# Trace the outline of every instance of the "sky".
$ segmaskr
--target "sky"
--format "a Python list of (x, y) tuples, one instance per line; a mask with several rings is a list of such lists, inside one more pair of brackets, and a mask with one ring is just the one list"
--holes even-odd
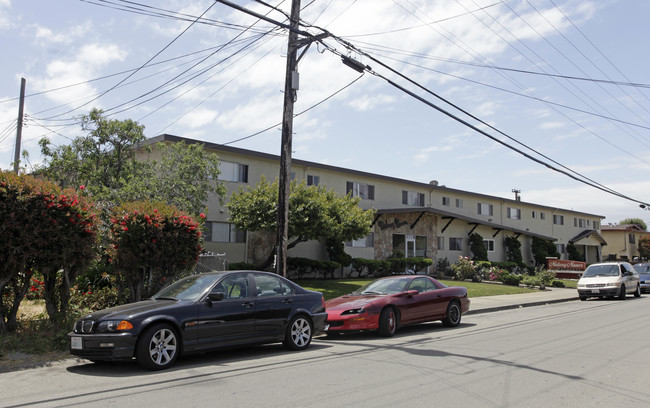
[[(640, 218), (650, 225), (650, 213), (638, 204), (650, 202), (650, 103), (647, 42), (650, 37), (650, 1), (613, 0), (301, 0), (301, 36), (327, 33), (324, 38), (300, 49), (298, 90), (295, 97), (292, 151), (293, 158), (427, 183), (433, 179), (446, 187), (513, 199), (517, 189), (522, 201), (604, 216), (604, 226), (628, 218)], [(25, 117), (20, 150), (29, 154), (20, 164), (29, 172), (43, 162), (38, 141), (45, 138), (58, 147), (84, 134), (79, 118), (97, 107), (110, 119), (132, 119), (145, 126), (146, 137), (168, 134), (278, 155), (280, 151), (288, 31), (275, 23), (287, 24), (292, 1), (229, 1), (258, 15), (251, 14), (218, 1), (148, 0), (0, 0), (0, 168), (13, 169), (21, 77), (26, 79)], [(360, 73), (343, 64), (342, 55), (370, 68)]]

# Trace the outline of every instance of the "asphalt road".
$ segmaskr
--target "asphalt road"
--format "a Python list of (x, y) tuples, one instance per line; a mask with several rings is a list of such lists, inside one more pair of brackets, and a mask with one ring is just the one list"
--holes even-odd
[(650, 370), (650, 354), (643, 351), (650, 340), (650, 327), (647, 317), (650, 306), (650, 294), (637, 299), (576, 301), (466, 316), (459, 327), (447, 330), (439, 322), (405, 328), (392, 338), (384, 339), (370, 333), (315, 339), (309, 350), (289, 353), (279, 345), (262, 346), (250, 349), (218, 352), (184, 358), (170, 370), (159, 372), (142, 371), (135, 363), (95, 364), (69, 359), (47, 367), (0, 374), (0, 407), (149, 407), (347, 407), (583, 407), (604, 406), (647, 407), (650, 403), (650, 388), (647, 381)]

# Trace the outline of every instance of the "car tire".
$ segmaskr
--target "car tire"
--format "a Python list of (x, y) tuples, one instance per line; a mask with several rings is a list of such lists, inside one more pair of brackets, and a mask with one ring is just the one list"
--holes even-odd
[(155, 324), (147, 328), (141, 335), (138, 341), (136, 349), (136, 360), (138, 364), (147, 369), (152, 370), (161, 370), (170, 367), (176, 360), (179, 354), (180, 349), (178, 336), (173, 327), (168, 324), (161, 323)]
[(639, 296), (640, 298), (641, 294), (640, 286), (638, 283), (636, 289), (634, 293), (634, 297), (638, 298)]
[(310, 345), (313, 334), (313, 326), (310, 319), (303, 315), (297, 315), (290, 320), (283, 343), (285, 348), (296, 351), (305, 349)]
[(621, 285), (620, 294), (619, 292), (618, 299), (621, 300), (625, 300), (626, 296), (626, 292), (625, 285)]
[(398, 323), (397, 318), (395, 311), (392, 307), (387, 307), (382, 310), (379, 319), (379, 327), (378, 332), (381, 336), (386, 337), (391, 337), (395, 335), (397, 328)]
[(579, 299), (582, 301), (586, 301), (587, 297), (585, 296), (579, 296)]
[(461, 320), (461, 309), (459, 303), (456, 301), (450, 301), (447, 307), (446, 313), (446, 317), (441, 321), (445, 327), (455, 327), (459, 325)]

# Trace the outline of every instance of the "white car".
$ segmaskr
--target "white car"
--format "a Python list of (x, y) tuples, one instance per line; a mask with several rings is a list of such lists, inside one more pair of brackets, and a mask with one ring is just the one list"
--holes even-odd
[(635, 297), (640, 297), (641, 293), (639, 276), (631, 264), (624, 262), (610, 262), (606, 263), (592, 264), (587, 268), (578, 282), (577, 289), (580, 300), (585, 300), (589, 297), (612, 297), (616, 296), (621, 300), (625, 299), (627, 293), (633, 293)]

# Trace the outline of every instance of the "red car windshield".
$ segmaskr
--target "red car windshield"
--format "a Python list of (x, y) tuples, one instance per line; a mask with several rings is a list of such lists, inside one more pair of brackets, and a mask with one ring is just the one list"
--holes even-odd
[(382, 279), (371, 282), (351, 293), (354, 295), (377, 294), (393, 294), (403, 292), (406, 288), (411, 280), (411, 278), (392, 278), (388, 279)]

